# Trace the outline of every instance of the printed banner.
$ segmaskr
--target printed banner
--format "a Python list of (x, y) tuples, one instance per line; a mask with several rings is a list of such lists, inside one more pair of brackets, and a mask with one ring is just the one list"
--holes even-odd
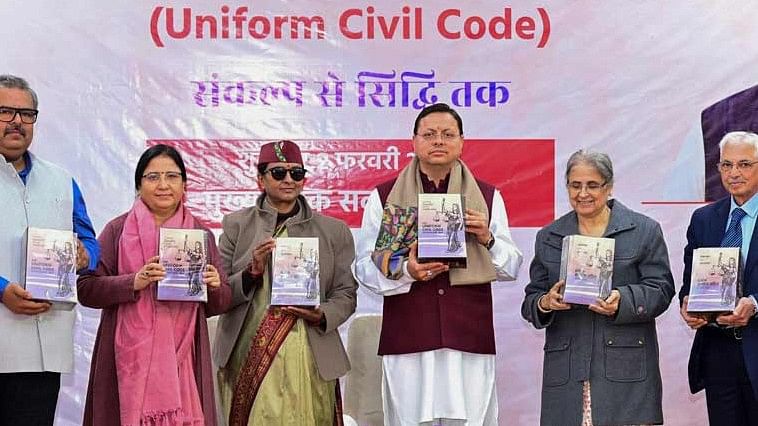
[[(350, 227), (360, 227), (363, 209), (370, 193), (378, 184), (397, 176), (398, 172), (410, 162), (413, 156), (412, 143), (408, 140), (333, 140), (297, 140), (308, 174), (303, 194), (314, 209), (324, 214), (344, 220)], [(554, 140), (466, 140), (462, 159), (477, 177), (497, 187), (506, 201), (510, 227), (541, 227), (552, 221), (554, 213)], [(162, 143), (176, 147), (182, 154), (188, 173), (187, 202), (192, 211), (209, 227), (218, 229), (224, 215), (253, 205), (260, 193), (256, 182), (259, 146), (271, 141), (249, 140), (153, 140), (146, 141), (148, 146)]]
[[(285, 139), (296, 141), (304, 150), (309, 171), (304, 194), (317, 211), (345, 220), (359, 237), (363, 203), (376, 185), (396, 175), (411, 160), (413, 119), (426, 104), (445, 101), (464, 119), (464, 160), (477, 177), (495, 185), (504, 197), (514, 242), (525, 256), (516, 282), (494, 284), (493, 297), (497, 352), (497, 388), (501, 424), (538, 425), (545, 332), (525, 323), (520, 313), (538, 229), (572, 210), (564, 176), (567, 158), (581, 148), (608, 153), (614, 164), (613, 197), (631, 209), (655, 218), (663, 228), (676, 285), (680, 288), (688, 220), (693, 210), (724, 195), (717, 168), (719, 139), (730, 130), (758, 130), (758, 26), (754, 23), (758, 8), (755, 2), (673, 0), (666, 2), (575, 1), (511, 2), (437, 0), (362, 2), (351, 1), (257, 0), (224, 3), (210, 0), (4, 1), (0, 11), (3, 63), (0, 72), (26, 77), (38, 95), (39, 109), (31, 152), (70, 171), (81, 189), (97, 231), (130, 208), (136, 195), (135, 166), (146, 145), (164, 142), (180, 148), (188, 168), (187, 198), (190, 209), (218, 234), (222, 216), (253, 204), (258, 194), (255, 165), (258, 148), (264, 142)], [(665, 424), (676, 426), (706, 425), (704, 393), (689, 395), (687, 364), (693, 332), (683, 323), (676, 301), (657, 319)], [(100, 310), (78, 307), (73, 374), (63, 376), (56, 423), (65, 426), (80, 425)], [(382, 313), (382, 298), (360, 288), (356, 314), (341, 329), (345, 342), (354, 317)]]

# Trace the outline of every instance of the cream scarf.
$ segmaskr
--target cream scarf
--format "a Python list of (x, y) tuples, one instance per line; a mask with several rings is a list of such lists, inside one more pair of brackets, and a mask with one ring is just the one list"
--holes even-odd
[[(402, 263), (408, 259), (409, 247), (417, 238), (418, 194), (423, 192), (418, 159), (414, 158), (412, 162), (401, 171), (385, 203), (380, 231), (372, 258), (377, 267), (390, 279), (399, 279), (403, 274)], [(496, 273), (488, 250), (470, 233), (466, 233), (467, 267), (450, 269), (449, 273), (451, 285), (464, 285), (488, 283), (496, 280)], [(485, 199), (473, 175), (460, 159), (454, 165), (450, 173), (447, 193), (460, 193), (465, 197), (466, 207), (483, 213), (489, 223), (489, 213)]]

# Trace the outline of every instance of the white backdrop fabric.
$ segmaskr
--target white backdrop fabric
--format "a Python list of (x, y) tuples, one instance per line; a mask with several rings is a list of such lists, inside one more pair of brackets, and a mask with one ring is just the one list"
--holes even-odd
[[(562, 177), (567, 156), (581, 147), (607, 152), (615, 162), (616, 183), (612, 194), (628, 206), (656, 218), (663, 227), (678, 288), (681, 284), (682, 254), (688, 217), (703, 199), (703, 157), (698, 135), (701, 110), (719, 100), (758, 83), (758, 26), (754, 25), (758, 6), (753, 2), (676, 0), (667, 2), (585, 1), (502, 2), (486, 1), (347, 1), (264, 0), (229, 2), (195, 0), (155, 2), (143, 0), (94, 1), (3, 0), (0, 8), (1, 72), (26, 77), (39, 93), (40, 111), (32, 151), (72, 171), (81, 187), (97, 230), (132, 205), (134, 166), (148, 139), (409, 139), (416, 110), (412, 106), (360, 105), (356, 81), (361, 73), (435, 73), (441, 101), (450, 101), (453, 89), (465, 82), (501, 82), (509, 91), (505, 102), (501, 91), (494, 105), (472, 97), (472, 105), (459, 107), (468, 137), (488, 139), (555, 139), (555, 218), (569, 209)], [(498, 391), (501, 425), (538, 425), (543, 335), (522, 320), (519, 312), (537, 228), (513, 228), (514, 239), (526, 257), (518, 281), (494, 285)], [(692, 333), (681, 320), (674, 304), (658, 321), (665, 418), (667, 425), (707, 425), (703, 393), (689, 395), (686, 368)], [(100, 312), (81, 307), (76, 336), (76, 372), (65, 377), (56, 421), (60, 425), (81, 424), (92, 347)], [(195, 98), (198, 82), (211, 81), (306, 81), (301, 106), (284, 94), (239, 105), (223, 99), (214, 107), (208, 97)], [(460, 17), (449, 13), (443, 31), (460, 31), (467, 16), (474, 32), (490, 18), (503, 15), (512, 7), (512, 26), (518, 17), (533, 17), (535, 38), (529, 39), (529, 21), (522, 20), (521, 39), (513, 27), (510, 41), (490, 37), (447, 39), (437, 26), (438, 16), (448, 9), (460, 9)], [(247, 26), (255, 18), (254, 34), (260, 36), (276, 16), (322, 17), (323, 33), (315, 23), (309, 40), (301, 21), (296, 40), (285, 26), (280, 37), (253, 38)], [(211, 15), (218, 19), (219, 33), (211, 39), (209, 23), (200, 38), (193, 24), (187, 38), (169, 36), (168, 9), (173, 8), (177, 33), (185, 8), (195, 15)], [(408, 39), (403, 39), (401, 27), (392, 39), (368, 39), (368, 17), (399, 15), (398, 23), (409, 22)], [(322, 105), (313, 82), (329, 81), (330, 73), (346, 82), (342, 107)], [(358, 312), (381, 312), (381, 299), (360, 291)], [(238, 40), (233, 16), (240, 7), (247, 7)], [(225, 39), (220, 25), (226, 15), (230, 34)], [(164, 46), (156, 45), (156, 33)]]

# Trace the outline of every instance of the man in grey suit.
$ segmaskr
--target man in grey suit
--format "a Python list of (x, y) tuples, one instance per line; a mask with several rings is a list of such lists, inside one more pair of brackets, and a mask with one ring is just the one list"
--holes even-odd
[(3, 207), (3, 218), (0, 224), (0, 324), (0, 425), (53, 425), (60, 384), (60, 375), (73, 369), (73, 328), (75, 317), (74, 304), (35, 301), (23, 287), (24, 265), (24, 235), (28, 227), (50, 228), (75, 231), (80, 239), (77, 245), (77, 269), (95, 269), (100, 250), (79, 187), (68, 172), (29, 153), (38, 114), (38, 97), (24, 79), (9, 75), (0, 75), (0, 158), (0, 203)]
[[(341, 403), (337, 378), (349, 371), (349, 363), (337, 329), (355, 310), (357, 286), (350, 269), (355, 254), (352, 235), (345, 223), (313, 211), (302, 194), (306, 172), (299, 147), (291, 141), (279, 141), (262, 146), (258, 161), (258, 185), (263, 192), (254, 206), (225, 216), (219, 247), (233, 291), (232, 310), (220, 318), (213, 357), (219, 368), (218, 379), (223, 410), (231, 425), (264, 424), (330, 424), (341, 421)], [(278, 307), (271, 306), (271, 254), (276, 244), (276, 237), (317, 237), (319, 241), (318, 261), (320, 292), (320, 305), (312, 309), (294, 306)]]

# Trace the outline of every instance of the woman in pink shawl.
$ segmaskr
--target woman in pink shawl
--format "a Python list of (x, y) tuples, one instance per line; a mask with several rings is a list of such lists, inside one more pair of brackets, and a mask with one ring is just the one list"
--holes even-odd
[(165, 269), (158, 261), (158, 245), (159, 227), (204, 229), (183, 204), (187, 176), (183, 159), (174, 148), (164, 145), (155, 145), (143, 153), (136, 167), (135, 185), (138, 195), (131, 209), (107, 224), (99, 238), (101, 257), (95, 273), (80, 277), (78, 284), (79, 300), (85, 306), (103, 309), (93, 353), (83, 425), (171, 425), (214, 426), (216, 420), (210, 350), (206, 317), (223, 313), (230, 303), (231, 291), (220, 265), (214, 237), (208, 230), (208, 264), (203, 273), (203, 280), (209, 290), (207, 303), (162, 301), (156, 300), (156, 282), (165, 277)]

